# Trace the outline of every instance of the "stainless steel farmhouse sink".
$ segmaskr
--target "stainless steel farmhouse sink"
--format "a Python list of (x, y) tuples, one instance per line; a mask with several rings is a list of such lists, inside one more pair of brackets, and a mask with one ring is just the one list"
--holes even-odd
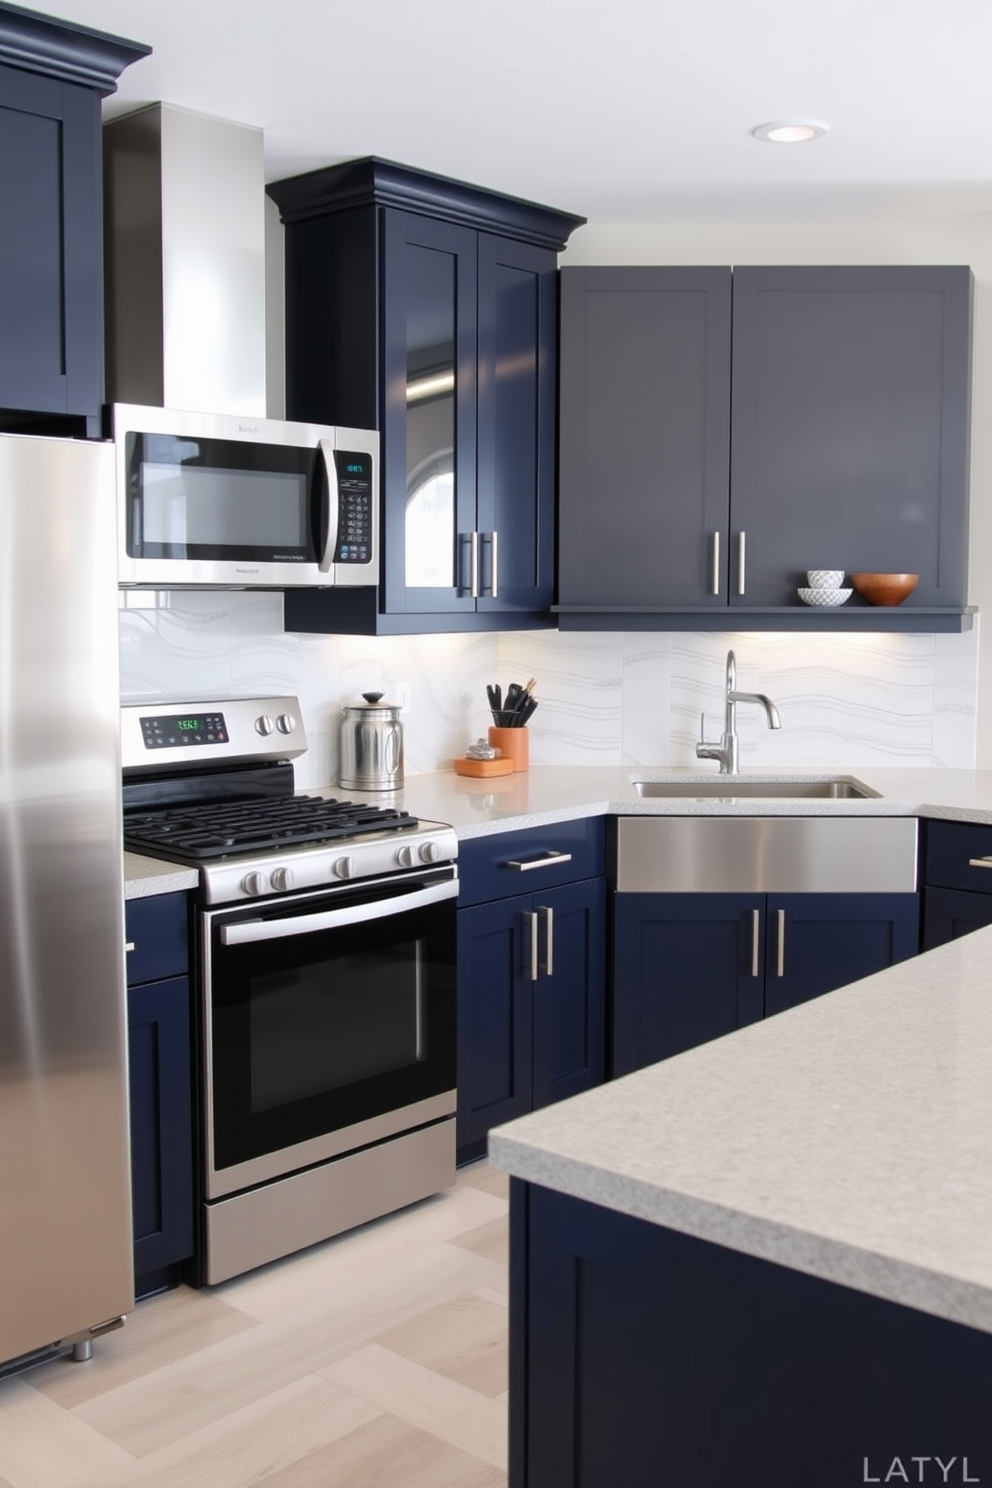
[(854, 778), (847, 776), (796, 776), (772, 778), (707, 774), (703, 776), (680, 777), (632, 776), (631, 783), (638, 795), (647, 798), (710, 800), (756, 799), (779, 800), (801, 799), (810, 800), (843, 800), (879, 798), (881, 794)]

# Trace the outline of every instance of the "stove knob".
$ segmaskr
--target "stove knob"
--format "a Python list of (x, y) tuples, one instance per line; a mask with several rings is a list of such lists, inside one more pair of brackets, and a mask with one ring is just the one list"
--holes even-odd
[(256, 897), (265, 893), (267, 884), (265, 875), (257, 871), (251, 871), (245, 875), (242, 881), (242, 887), (245, 893), (252, 897)]
[(289, 714), (283, 713), (278, 716), (276, 720), (276, 725), (279, 731), (284, 734), (291, 734), (295, 729), (296, 725), (296, 721), (295, 717)]
[(424, 863), (432, 863), (439, 861), (439, 851), (437, 843), (432, 840), (428, 840), (421, 845), (419, 851), (419, 856)]
[(272, 719), (266, 715), (262, 715), (255, 719), (255, 728), (258, 733), (263, 736), (268, 736), (272, 734), (274, 726)]
[(271, 881), (273, 889), (279, 892), (284, 892), (290, 890), (293, 886), (294, 881), (293, 874), (290, 868), (286, 867), (279, 867), (272, 872)]
[(335, 861), (332, 870), (335, 876), (342, 879), (349, 879), (353, 876), (354, 868), (354, 859), (348, 855)]
[(409, 843), (398, 848), (396, 854), (396, 860), (399, 866), (406, 868), (410, 868), (414, 866), (414, 855), (412, 846)]

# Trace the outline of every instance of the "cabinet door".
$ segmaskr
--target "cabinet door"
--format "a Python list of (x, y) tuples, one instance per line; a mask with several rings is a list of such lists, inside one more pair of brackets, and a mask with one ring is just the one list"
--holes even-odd
[(128, 988), (129, 1085), (135, 1272), (138, 1297), (163, 1284), (158, 1274), (193, 1254), (192, 1096), (190, 1066), (189, 992), (187, 977), (177, 977)]
[(532, 1102), (534, 1109), (601, 1084), (605, 1074), (605, 880), (596, 878), (533, 894), (532, 911), (538, 918), (538, 978), (532, 982), (533, 1059)]
[(919, 946), (919, 897), (915, 894), (807, 894), (803, 895), (769, 895), (767, 915), (765, 1015), (771, 1015), (881, 970), (917, 953)]
[(766, 896), (735, 894), (633, 894), (614, 895), (614, 987), (612, 1076), (618, 1076), (683, 1051), (762, 1018), (763, 1011), (764, 951), (760, 924)]
[(458, 1008), (457, 1144), (460, 1155), (478, 1155), (490, 1127), (522, 1115), (531, 1109), (532, 1036), (530, 962), (530, 939), (525, 918), (531, 911), (531, 895), (520, 895), (457, 911)]
[(928, 887), (925, 892), (924, 913), (923, 949), (928, 950), (992, 923), (992, 895), (961, 890), (950, 890)]
[(388, 208), (383, 214), (384, 260), (383, 366), (384, 394), (382, 470), (384, 497), (384, 549), (386, 609), (391, 612), (474, 611), (470, 534), (476, 531), (476, 374), (477, 234), (469, 229)]
[(729, 269), (595, 268), (561, 270), (559, 598), (562, 605), (725, 605), (729, 466), (731, 274)]
[(556, 255), (550, 251), (489, 234), (478, 235), (478, 422), (477, 525), (480, 541), (480, 612), (546, 608), (554, 598), (556, 327)]
[[(965, 583), (970, 290), (968, 268), (735, 268), (733, 294), (733, 387), (731, 477), (732, 568), (731, 605), (792, 605), (808, 568), (919, 572), (921, 580), (908, 605), (963, 604)], [(742, 571), (738, 564), (742, 540), (746, 545)]]
[(0, 237), (0, 408), (98, 418), (103, 396), (103, 281), (99, 94), (94, 90), (11, 68), (0, 67), (0, 191), (5, 225)]

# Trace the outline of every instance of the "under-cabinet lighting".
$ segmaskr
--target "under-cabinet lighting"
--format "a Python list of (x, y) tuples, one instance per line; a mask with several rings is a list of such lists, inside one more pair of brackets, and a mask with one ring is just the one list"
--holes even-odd
[(759, 141), (784, 144), (805, 143), (826, 134), (829, 126), (823, 122), (805, 120), (801, 121), (781, 121), (762, 124), (751, 130), (753, 136)]

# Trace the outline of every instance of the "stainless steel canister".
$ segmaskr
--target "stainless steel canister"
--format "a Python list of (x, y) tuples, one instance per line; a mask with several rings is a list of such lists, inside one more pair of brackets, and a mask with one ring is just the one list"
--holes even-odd
[(403, 786), (403, 732), (399, 706), (381, 703), (382, 692), (363, 693), (364, 703), (342, 708), (340, 787), (351, 790), (394, 791)]

